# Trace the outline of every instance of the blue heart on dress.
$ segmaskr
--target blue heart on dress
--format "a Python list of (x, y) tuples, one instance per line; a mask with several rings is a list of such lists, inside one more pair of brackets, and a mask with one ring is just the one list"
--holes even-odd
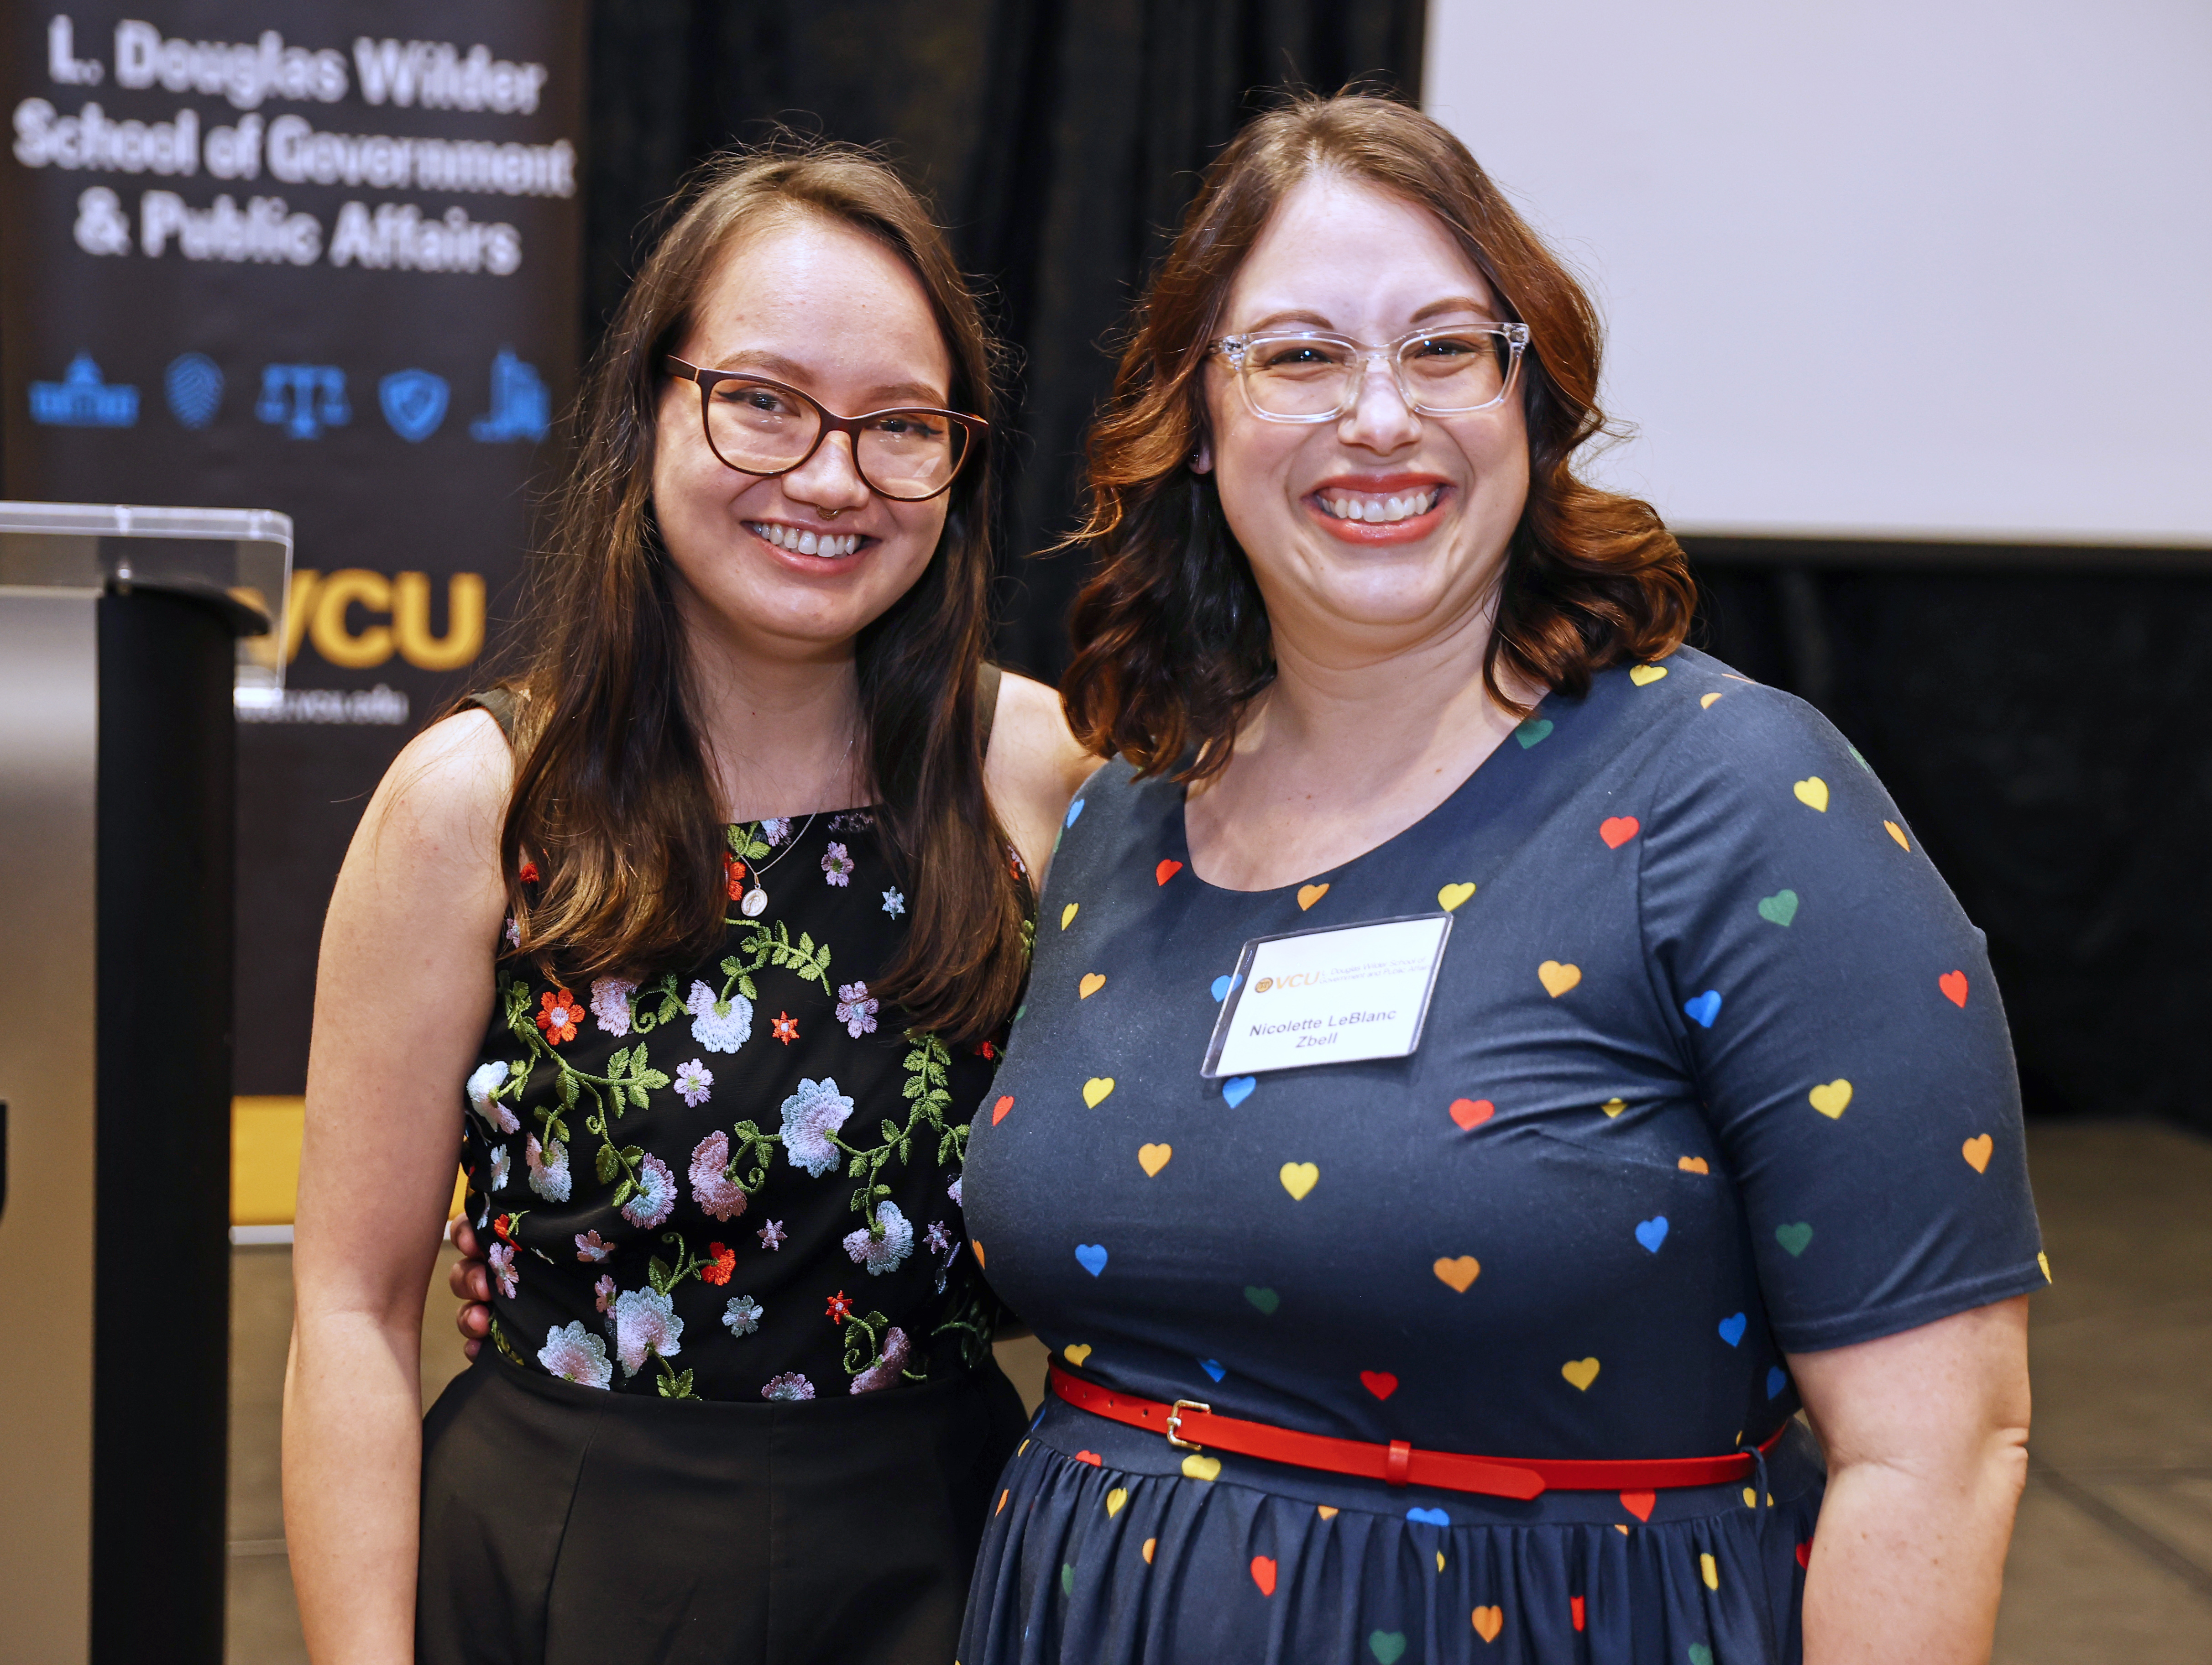
[(1071, 829), (1082, 812), (1086, 800), (1079, 797), (1073, 802), (1066, 811), (1064, 822), (1064, 827)]
[(1108, 1251), (1104, 1246), (1095, 1244), (1079, 1244), (1074, 1250), (1076, 1260), (1095, 1278), (1102, 1273), (1108, 1261)]
[(1704, 1028), (1710, 1029), (1719, 1013), (1723, 1002), (1723, 996), (1717, 990), (1709, 990), (1685, 1003), (1683, 1009), (1688, 1016)]
[(1663, 1215), (1639, 1223), (1635, 1228), (1635, 1237), (1647, 1251), (1656, 1254), (1663, 1243), (1668, 1232), (1668, 1221)]
[(1443, 1509), (1416, 1507), (1406, 1510), (1406, 1518), (1410, 1522), (1448, 1528), (1451, 1523), (1448, 1514)]
[(1747, 1328), (1747, 1318), (1746, 1313), (1739, 1312), (1722, 1321), (1718, 1326), (1718, 1333), (1726, 1344), (1733, 1347), (1739, 1345)]
[(1204, 1371), (1216, 1382), (1220, 1382), (1225, 1375), (1225, 1368), (1217, 1361), (1210, 1359), (1200, 1359), (1197, 1361)]
[(1242, 982), (1241, 974), (1224, 974), (1212, 980), (1211, 987), (1212, 997), (1218, 1004)]
[(1255, 1078), (1248, 1075), (1229, 1079), (1224, 1082), (1221, 1089), (1223, 1097), (1231, 1109), (1237, 1107), (1251, 1094), (1256, 1085)]
[(1765, 1382), (1766, 1396), (1771, 1400), (1779, 1395), (1788, 1385), (1789, 1378), (1785, 1370), (1778, 1365), (1770, 1368)]

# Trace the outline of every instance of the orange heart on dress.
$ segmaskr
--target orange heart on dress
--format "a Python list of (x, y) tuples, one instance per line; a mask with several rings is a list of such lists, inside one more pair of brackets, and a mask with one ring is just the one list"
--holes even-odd
[(1302, 910), (1309, 909), (1326, 894), (1330, 887), (1328, 884), (1302, 885), (1297, 893), (1297, 899)]
[(1583, 978), (1578, 966), (1547, 959), (1538, 969), (1540, 981), (1552, 997), (1556, 998), (1576, 987)]
[(1170, 1159), (1173, 1152), (1171, 1145), (1165, 1143), (1147, 1143), (1140, 1145), (1137, 1158), (1148, 1176), (1157, 1176)]
[(1449, 1107), (1449, 1114), (1454, 1121), (1464, 1130), (1472, 1130), (1489, 1120), (1494, 1114), (1494, 1105), (1490, 1100), (1455, 1099)]
[(1334, 1518), (1340, 1512), (1339, 1506), (1317, 1505), (1317, 1513), (1322, 1520), (1328, 1520)]
[(1954, 970), (1938, 977), (1939, 987), (1942, 994), (1956, 1006), (1963, 1009), (1968, 996), (1968, 981), (1962, 970)]
[(1014, 1105), (1014, 1100), (1012, 1096), (1000, 1096), (994, 1105), (991, 1116), (992, 1125), (998, 1125)]
[(1272, 1596), (1277, 1587), (1278, 1564), (1273, 1559), (1264, 1557), (1254, 1557), (1250, 1563), (1250, 1573), (1254, 1582), (1263, 1595)]
[(1148, 1538), (1142, 1546), (1143, 1557), (1149, 1565), (1153, 1562), (1157, 1543), (1157, 1539)]
[(1993, 1138), (1985, 1133), (1965, 1140), (1961, 1147), (1964, 1158), (1978, 1173), (1985, 1171), (1993, 1153)]
[(1083, 976), (1079, 982), (1079, 998), (1086, 999), (1105, 985), (1107, 979), (1103, 974), (1091, 973)]
[(1480, 1275), (1480, 1267), (1475, 1257), (1464, 1255), (1454, 1257), (1440, 1257), (1432, 1263), (1432, 1270), (1437, 1277), (1458, 1292), (1464, 1293)]
[(1103, 1466), (1103, 1461), (1099, 1455), (1084, 1449), (1074, 1454), (1074, 1460), (1094, 1466)]
[(1182, 870), (1184, 864), (1178, 860), (1168, 859), (1160, 861), (1156, 867), (1156, 880), (1158, 885), (1164, 885), (1177, 872)]
[(1900, 847), (1909, 850), (1911, 847), (1909, 840), (1899, 823), (1884, 819), (1883, 824), (1889, 835)]
[(1648, 1522), (1656, 1504), (1656, 1491), (1623, 1492), (1619, 1496), (1623, 1507), (1640, 1521)]
[(1709, 1165), (1705, 1158), (1685, 1156), (1678, 1159), (1678, 1169), (1683, 1171), (1702, 1175), (1710, 1173)]
[(1473, 1611), (1473, 1626), (1477, 1634), (1487, 1644), (1494, 1642), (1502, 1631), (1503, 1622), (1502, 1607), (1493, 1605), (1475, 1607)]
[(980, 1268), (985, 1264), (985, 1253), (983, 1246), (979, 1241), (971, 1237), (969, 1242)]

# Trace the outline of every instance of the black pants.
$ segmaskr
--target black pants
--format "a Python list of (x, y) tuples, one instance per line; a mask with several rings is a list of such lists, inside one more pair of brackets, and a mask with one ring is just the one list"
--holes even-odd
[(672, 1401), (593, 1390), (501, 1364), (489, 1350), (441, 1395), (424, 1421), (417, 1665), (799, 1665), (801, 1662), (939, 1665), (952, 1660), (974, 1559), (999, 1472), (1023, 1435), (1019, 1399), (995, 1366), (928, 1386), (799, 1404)]

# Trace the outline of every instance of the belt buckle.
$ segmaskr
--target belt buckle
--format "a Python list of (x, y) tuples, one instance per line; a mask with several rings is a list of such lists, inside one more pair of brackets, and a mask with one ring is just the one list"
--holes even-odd
[(1186, 1410), (1212, 1414), (1210, 1404), (1179, 1398), (1173, 1402), (1164, 1431), (1167, 1442), (1175, 1449), (1196, 1452), (1203, 1448), (1196, 1443), (1178, 1437), (1181, 1419)]

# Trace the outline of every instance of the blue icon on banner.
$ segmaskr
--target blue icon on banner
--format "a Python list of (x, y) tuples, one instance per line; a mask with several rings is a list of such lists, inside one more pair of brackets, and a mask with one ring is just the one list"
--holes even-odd
[(76, 427), (124, 428), (136, 425), (139, 392), (134, 385), (104, 385), (99, 368), (88, 354), (80, 353), (70, 361), (60, 382), (32, 382), (28, 392), (31, 418), (38, 424)]
[(258, 421), (284, 427), (291, 438), (316, 439), (325, 427), (343, 426), (351, 421), (351, 410), (346, 397), (344, 371), (336, 367), (304, 364), (270, 364), (264, 367), (261, 392), (254, 410)]
[(164, 387), (168, 407), (178, 422), (187, 428), (200, 429), (209, 426), (219, 410), (224, 382), (221, 369), (208, 355), (196, 352), (188, 352), (173, 360), (165, 371)]
[(550, 413), (550, 393), (534, 367), (520, 360), (510, 349), (502, 348), (495, 357), (490, 374), (491, 411), (471, 422), (471, 436), (479, 441), (543, 441), (549, 430)]
[(446, 380), (423, 369), (410, 368), (384, 376), (379, 383), (379, 399), (383, 414), (394, 432), (410, 443), (418, 443), (434, 433), (442, 422), (449, 401), (449, 386)]

